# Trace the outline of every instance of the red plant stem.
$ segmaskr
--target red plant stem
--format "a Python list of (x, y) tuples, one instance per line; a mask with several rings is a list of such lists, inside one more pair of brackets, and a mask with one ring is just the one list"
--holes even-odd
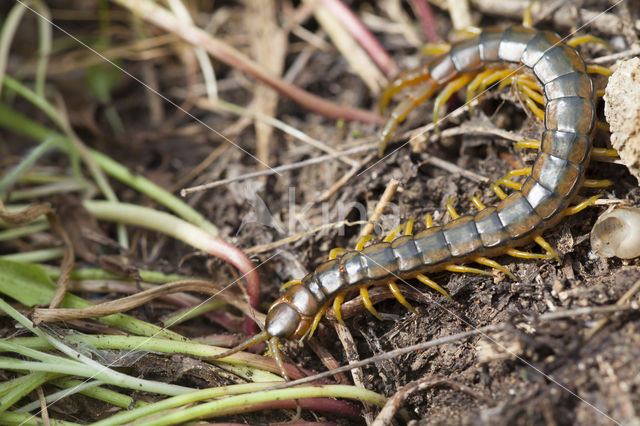
[(414, 10), (420, 21), (423, 31), (427, 37), (428, 42), (432, 43), (436, 43), (440, 41), (440, 38), (437, 34), (435, 28), (436, 28), (435, 19), (432, 11), (430, 6), (426, 0), (411, 0), (411, 3)]
[(266, 84), (310, 110), (332, 119), (341, 119), (371, 123), (381, 123), (385, 120), (377, 114), (368, 111), (336, 104), (309, 93), (290, 83), (268, 72), (258, 64), (231, 46), (213, 37), (205, 31), (195, 26), (180, 20), (164, 8), (150, 1), (141, 1), (113, 0), (122, 6), (137, 13), (141, 18), (168, 31), (177, 35), (187, 42), (205, 49), (212, 56), (230, 66), (238, 69)]
[[(303, 410), (311, 410), (332, 413), (339, 416), (347, 417), (353, 419), (362, 419), (360, 409), (353, 405), (346, 402), (328, 398), (302, 398), (297, 400)], [(280, 400), (278, 401), (271, 401), (245, 405), (240, 407), (234, 407), (227, 410), (223, 409), (215, 413), (219, 416), (243, 413), (273, 409), (297, 409), (296, 400)]]
[(358, 42), (387, 77), (393, 76), (399, 73), (399, 67), (374, 36), (356, 15), (340, 0), (321, 0), (321, 2), (336, 18)]
[[(247, 293), (250, 305), (257, 310), (260, 304), (260, 280), (256, 266), (243, 251), (231, 244), (217, 237), (210, 236), (208, 239), (209, 244), (206, 245), (206, 251), (212, 255), (228, 262), (236, 267), (242, 275), (247, 284)], [(258, 332), (257, 324), (247, 315), (245, 318), (245, 334), (252, 335)]]

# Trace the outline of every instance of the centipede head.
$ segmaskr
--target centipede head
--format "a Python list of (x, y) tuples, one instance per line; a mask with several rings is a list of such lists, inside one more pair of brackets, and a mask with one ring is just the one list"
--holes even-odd
[(224, 358), (246, 349), (258, 343), (266, 341), (270, 351), (284, 378), (288, 380), (288, 378), (280, 352), (279, 345), (280, 339), (291, 339), (300, 338), (307, 335), (313, 324), (314, 314), (317, 310), (317, 304), (307, 288), (301, 285), (296, 285), (288, 289), (286, 293), (279, 298), (270, 306), (266, 318), (264, 331), (246, 340), (235, 347), (213, 357), (210, 359), (217, 359)]

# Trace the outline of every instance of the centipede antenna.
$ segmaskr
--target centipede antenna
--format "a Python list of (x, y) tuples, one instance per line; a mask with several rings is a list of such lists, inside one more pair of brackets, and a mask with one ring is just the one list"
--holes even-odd
[(262, 331), (262, 332), (248, 339), (236, 346), (228, 350), (217, 355), (208, 358), (214, 360), (224, 358), (230, 356), (234, 354), (242, 351), (254, 345), (265, 341), (269, 339), (269, 335), (266, 331)]

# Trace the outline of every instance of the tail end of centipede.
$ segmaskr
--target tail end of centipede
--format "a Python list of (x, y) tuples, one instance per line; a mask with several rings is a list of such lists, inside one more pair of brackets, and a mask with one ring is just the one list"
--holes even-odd
[(262, 332), (242, 342), (238, 345), (228, 350), (217, 355), (208, 358), (214, 360), (224, 358), (230, 356), (234, 354), (242, 351), (256, 344), (266, 341), (271, 337), (266, 331), (262, 331)]

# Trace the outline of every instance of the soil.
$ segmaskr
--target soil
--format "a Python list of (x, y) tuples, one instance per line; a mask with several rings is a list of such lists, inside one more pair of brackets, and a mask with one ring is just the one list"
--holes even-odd
[[(590, 252), (589, 233), (603, 207), (592, 207), (565, 219), (543, 236), (557, 250), (561, 261), (495, 257), (517, 277), (516, 282), (499, 272), (488, 275), (443, 272), (429, 276), (451, 294), (453, 303), (413, 279), (404, 284), (423, 294), (412, 313), (392, 299), (374, 305), (383, 318), (381, 322), (361, 308), (346, 320), (359, 359), (493, 324), (504, 324), (500, 332), (473, 336), (364, 366), (361, 386), (391, 397), (412, 381), (434, 379), (433, 385), (409, 394), (402, 407), (411, 424), (466, 424), (511, 425), (640, 423), (640, 316), (637, 309), (618, 312), (590, 339), (585, 338), (604, 313), (573, 314), (578, 309), (614, 305), (640, 278), (639, 260), (601, 259)], [(498, 201), (490, 186), (432, 165), (433, 156), (494, 181), (510, 170), (530, 164), (533, 154), (497, 136), (469, 132), (446, 138), (433, 133), (423, 140), (407, 144), (405, 132), (431, 122), (432, 101), (427, 101), (401, 125), (382, 162), (367, 152), (349, 157), (362, 163), (357, 172), (324, 200), (320, 200), (352, 167), (335, 159), (261, 178), (238, 181), (188, 196), (187, 201), (219, 227), (222, 237), (252, 254), (262, 280), (263, 313), (279, 293), (280, 285), (314, 270), (334, 247), (355, 247), (361, 225), (311, 231), (317, 226), (342, 221), (367, 220), (391, 179), (401, 183), (375, 229), (378, 237), (413, 217), (416, 231), (424, 229), (424, 214), (431, 213), (437, 223), (447, 223), (446, 202), (455, 196), (457, 212), (474, 212), (469, 196), (476, 195), (489, 205)], [(84, 142), (177, 194), (179, 189), (261, 170), (261, 166), (243, 151), (257, 152), (256, 131), (250, 121), (229, 114), (208, 112), (193, 105), (190, 90), (200, 91), (201, 78), (178, 42), (164, 47), (175, 50), (152, 62), (160, 91), (183, 105), (193, 117), (164, 102), (154, 118), (146, 90), (128, 76), (121, 76), (108, 102), (98, 102), (84, 90), (85, 70), (61, 70), (65, 56), (57, 52), (48, 82), (65, 100), (75, 130)], [(331, 101), (373, 111), (379, 95), (372, 94), (335, 48), (311, 49), (307, 63), (293, 79), (294, 84)], [(192, 255), (192, 249), (148, 231), (134, 230), (128, 262), (140, 268), (190, 275), (209, 275), (223, 283), (231, 276), (222, 262)], [(481, 106), (442, 123), (441, 130), (473, 125), (505, 129), (525, 138), (539, 138), (542, 126), (508, 87), (483, 94)], [(274, 117), (340, 151), (376, 141), (379, 127), (361, 122), (338, 122), (322, 118), (280, 95)], [(197, 360), (148, 354), (145, 362), (128, 365), (130, 373), (147, 378), (198, 387), (232, 384), (235, 378)], [(638, 43), (639, 4), (629, 0), (607, 11), (621, 26), (608, 32), (602, 26), (588, 33), (604, 38), (616, 53)], [(639, 183), (622, 165), (593, 161), (587, 177), (613, 180), (613, 185), (600, 191), (605, 199), (623, 200), (634, 207), (640, 205)], [(277, 130), (269, 136), (268, 165), (288, 165), (325, 154)], [(219, 96), (235, 104), (247, 105), (259, 84), (225, 65), (216, 62)], [(248, 51), (243, 4), (216, 1), (235, 19), (227, 19), (217, 34), (228, 43)], [(426, 60), (400, 32), (375, 34), (403, 70)], [(568, 35), (583, 23), (580, 10), (603, 11), (612, 5), (606, 0), (575, 1), (576, 20), (569, 26), (556, 22), (554, 10), (535, 26)], [(283, 347), (287, 358), (300, 367), (318, 372), (328, 370), (308, 345), (292, 341)], [(324, 320), (313, 339), (344, 366), (349, 360), (330, 321)], [(98, 28), (97, 21), (89, 19), (92, 2), (84, 2), (85, 18), (76, 20), (62, 13), (69, 6), (58, 0), (51, 8), (61, 10), (58, 22), (72, 33), (89, 34)], [(59, 406), (57, 410), (71, 420), (96, 419), (105, 414), (95, 401), (78, 396), (71, 411)], [(257, 424), (287, 422), (293, 418), (292, 411), (277, 410), (226, 418), (230, 422)], [(473, 21), (483, 26), (517, 24), (519, 19), (472, 7)], [(202, 319), (196, 319), (175, 329), (191, 337), (226, 331)], [(3, 131), (2, 157), (21, 156), (29, 143)], [(159, 302), (130, 313), (153, 323), (170, 309)], [(309, 44), (290, 34), (284, 72)], [(454, 31), (448, 14), (434, 6), (438, 34), (445, 38)], [(376, 2), (349, 2), (356, 13), (387, 17)], [(119, 198), (127, 203), (151, 204), (135, 192), (114, 182)], [(587, 61), (612, 53), (599, 45), (589, 44), (579, 47)], [(122, 118), (124, 132), (116, 135), (104, 115), (113, 106)], [(220, 149), (218, 157), (197, 178), (185, 177), (214, 150)], [(124, 20), (114, 21), (114, 44), (130, 42)], [(123, 59), (123, 66), (135, 76), (149, 71), (142, 60)], [(296, 240), (262, 252), (255, 248), (301, 232)], [(308, 421), (325, 419), (345, 425), (353, 422), (303, 411), (302, 418)], [(195, 116), (242, 147), (241, 151), (193, 120)], [(24, 46), (32, 42), (24, 33), (19, 36), (15, 55), (28, 57)], [(66, 169), (66, 157), (52, 154), (45, 162)], [(609, 133), (598, 130), (595, 144), (607, 147)], [(319, 31), (312, 17), (301, 24), (308, 31)], [(103, 223), (103, 233), (115, 239), (115, 228)], [(456, 97), (446, 105), (449, 111), (462, 104)], [(411, 7), (403, 2), (404, 12), (415, 22)], [(543, 314), (564, 312), (566, 317), (548, 318)], [(603, 88), (607, 78), (598, 77), (595, 86)], [(18, 103), (14, 108), (32, 112), (32, 108)], [(10, 61), (9, 74), (18, 69), (18, 63)], [(372, 419), (379, 411), (365, 407)], [(522, 250), (542, 252), (531, 244)], [(589, 196), (597, 192), (585, 189), (581, 194)], [(87, 59), (91, 53), (74, 51)]]

